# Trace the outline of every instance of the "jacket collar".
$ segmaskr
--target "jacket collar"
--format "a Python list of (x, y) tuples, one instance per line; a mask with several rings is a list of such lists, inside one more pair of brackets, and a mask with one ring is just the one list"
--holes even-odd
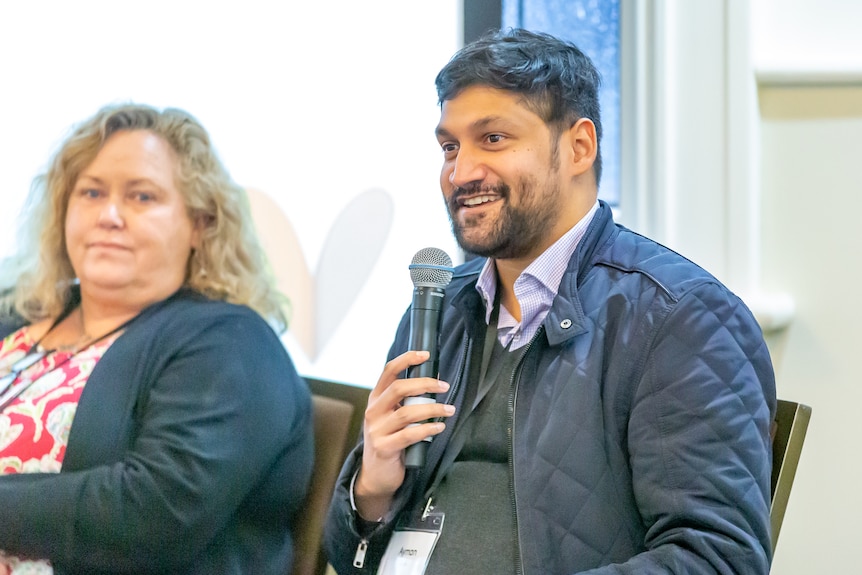
[[(617, 232), (612, 216), (612, 210), (605, 202), (600, 200), (600, 206), (581, 241), (572, 256), (567, 269), (561, 281), (557, 296), (543, 323), (544, 330), (549, 344), (553, 346), (558, 345), (577, 335), (584, 333), (589, 329), (578, 294), (578, 286), (598, 255)], [(453, 277), (450, 303), (468, 318), (485, 318), (484, 305), (475, 287), (480, 272), (485, 262), (485, 258), (475, 258), (457, 268)], [(467, 322), (471, 336), (476, 336), (475, 330), (484, 330), (484, 325)]]
[(589, 330), (578, 293), (580, 283), (612, 236), (616, 234), (616, 227), (613, 221), (611, 209), (604, 201), (600, 201), (600, 207), (571, 258), (567, 269), (561, 281), (557, 296), (543, 324), (548, 343), (553, 346), (560, 344)]

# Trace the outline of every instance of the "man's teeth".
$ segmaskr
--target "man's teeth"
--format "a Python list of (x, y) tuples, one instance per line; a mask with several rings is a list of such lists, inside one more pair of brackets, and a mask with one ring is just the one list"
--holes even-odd
[(495, 200), (495, 196), (477, 196), (479, 197), (469, 198), (463, 201), (463, 205), (469, 207), (478, 205)]

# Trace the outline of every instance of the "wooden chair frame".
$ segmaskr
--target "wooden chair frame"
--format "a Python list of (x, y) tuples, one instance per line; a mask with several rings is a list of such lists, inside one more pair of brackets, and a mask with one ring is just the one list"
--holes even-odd
[(358, 439), (370, 390), (325, 380), (306, 378), (312, 396), (314, 413), (315, 461), (308, 493), (302, 509), (297, 514), (294, 532), (294, 559), (291, 574), (296, 575), (325, 575), (327, 562), (322, 549), (323, 528), (332, 493), (339, 473), (346, 457)]

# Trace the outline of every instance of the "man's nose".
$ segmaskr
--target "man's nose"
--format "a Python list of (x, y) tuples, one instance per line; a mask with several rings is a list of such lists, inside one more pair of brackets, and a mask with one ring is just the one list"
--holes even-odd
[(487, 175), (487, 167), (483, 160), (482, 155), (468, 148), (463, 147), (459, 150), (449, 177), (450, 183), (458, 187), (466, 187), (470, 183), (483, 181)]

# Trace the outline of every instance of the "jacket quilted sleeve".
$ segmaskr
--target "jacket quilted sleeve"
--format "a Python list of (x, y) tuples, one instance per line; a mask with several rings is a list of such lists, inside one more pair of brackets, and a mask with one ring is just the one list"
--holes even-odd
[(681, 296), (650, 336), (641, 378), (633, 396), (627, 434), (628, 448), (635, 499), (646, 530), (645, 551), (622, 564), (610, 565), (588, 571), (591, 575), (630, 574), (768, 574), (771, 560), (769, 517), (771, 448), (769, 430), (775, 409), (775, 386), (771, 363), (759, 328), (743, 302), (716, 282), (702, 284)]

